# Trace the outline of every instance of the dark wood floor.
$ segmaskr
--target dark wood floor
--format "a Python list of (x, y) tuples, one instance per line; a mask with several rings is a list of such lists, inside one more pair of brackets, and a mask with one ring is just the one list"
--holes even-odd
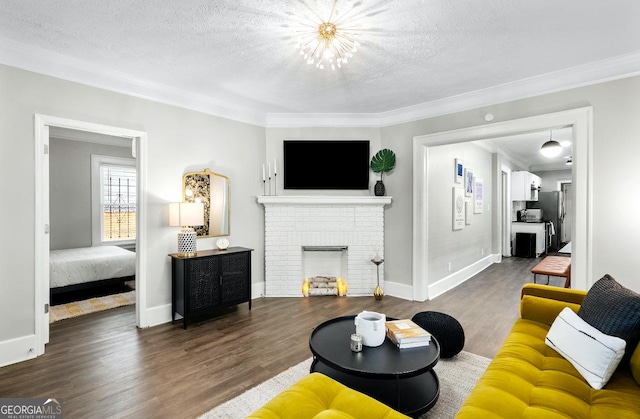
[(419, 303), (386, 296), (382, 301), (375, 301), (373, 297), (264, 298), (253, 301), (253, 308), (250, 312), (246, 304), (216, 318), (203, 320), (184, 330), (179, 323), (162, 325), (142, 330), (135, 328), (135, 309), (131, 306), (53, 323), (50, 330), (50, 342), (43, 357), (0, 369), (0, 397), (54, 397), (63, 400), (65, 418), (101, 418), (122, 417), (145, 418), (193, 418), (309, 357), (308, 338), (313, 327), (325, 320), (366, 310), (378, 311), (397, 318), (412, 317), (416, 312), (430, 310), (445, 312), (460, 320), (467, 338), (464, 350), (487, 357), (494, 356), (518, 315), (519, 293), (523, 284), (532, 280), (530, 268), (540, 260), (510, 258), (492, 266), (455, 289), (431, 301)]

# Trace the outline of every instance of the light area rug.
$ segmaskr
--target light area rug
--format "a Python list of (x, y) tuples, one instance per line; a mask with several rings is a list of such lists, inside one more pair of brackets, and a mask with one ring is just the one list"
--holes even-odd
[(49, 318), (51, 323), (61, 320), (88, 314), (95, 312), (107, 310), (113, 308), (135, 304), (135, 289), (128, 292), (100, 297), (93, 298), (86, 300), (64, 304), (53, 306), (50, 309)]
[[(453, 418), (490, 362), (490, 359), (463, 351), (453, 358), (449, 359), (441, 359), (434, 368), (440, 381), (440, 395), (438, 401), (432, 409), (419, 418), (424, 419), (444, 419)], [(272, 378), (236, 397), (214, 408), (200, 417), (199, 419), (237, 419), (244, 418), (251, 414), (281, 392), (309, 373), (311, 357)]]

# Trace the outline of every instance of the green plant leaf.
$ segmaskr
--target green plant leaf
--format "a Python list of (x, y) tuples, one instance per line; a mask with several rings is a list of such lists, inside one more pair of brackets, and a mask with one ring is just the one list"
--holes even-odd
[(381, 149), (377, 154), (373, 156), (370, 164), (372, 171), (376, 173), (383, 173), (391, 171), (395, 167), (396, 159), (394, 152), (388, 149)]

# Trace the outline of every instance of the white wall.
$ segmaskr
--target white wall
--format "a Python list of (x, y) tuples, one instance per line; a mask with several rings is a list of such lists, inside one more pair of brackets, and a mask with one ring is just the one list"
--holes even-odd
[[(394, 193), (394, 206), (386, 212), (385, 257), (385, 275), (388, 280), (392, 277), (406, 284), (411, 284), (412, 248), (412, 166), (411, 162), (412, 140), (414, 136), (440, 132), (486, 124), (483, 117), (488, 112), (495, 115), (493, 123), (593, 105), (594, 109), (594, 135), (592, 196), (593, 200), (593, 276), (597, 278), (608, 272), (627, 287), (640, 292), (640, 282), (637, 278), (636, 249), (640, 248), (640, 223), (630, 222), (629, 214), (640, 207), (640, 194), (628, 192), (635, 190), (634, 180), (628, 174), (628, 167), (635, 167), (640, 148), (640, 77), (633, 77), (490, 106), (482, 108), (381, 128), (382, 147), (392, 148), (403, 163), (396, 166), (394, 174), (386, 178), (385, 185)], [(626, 242), (625, 246), (618, 246), (621, 240)]]
[[(488, 256), (492, 248), (492, 211), (493, 207), (492, 166), (492, 154), (470, 143), (463, 143), (443, 146), (430, 147), (428, 157), (428, 187), (429, 193), (428, 212), (429, 216), (428, 225), (429, 232), (428, 243), (429, 250), (427, 264), (429, 282), (432, 284)], [(465, 225), (463, 229), (454, 231), (452, 227), (452, 190), (454, 186), (464, 188), (464, 183), (458, 185), (454, 181), (454, 162), (457, 157), (463, 160), (465, 167), (472, 169), (475, 177), (483, 178), (483, 213), (471, 215), (471, 225)], [(473, 206), (473, 197), (466, 197), (466, 201)]]
[(92, 247), (91, 154), (131, 158), (131, 148), (53, 138), (50, 138), (50, 227), (50, 250), (84, 247)]
[(542, 181), (541, 191), (544, 192), (559, 191), (558, 185), (558, 181), (561, 180), (565, 181), (567, 180), (571, 181), (572, 175), (570, 168), (566, 170), (543, 171), (535, 172), (535, 174), (541, 177)]
[[(0, 65), (0, 193), (3, 201), (0, 207), (3, 223), (3, 239), (0, 243), (0, 305), (2, 312), (0, 323), (0, 343), (34, 334), (34, 248), (35, 191), (34, 140), (34, 113), (49, 115), (143, 131), (148, 133), (148, 177), (147, 192), (148, 218), (145, 222), (148, 230), (147, 252), (148, 306), (165, 308), (171, 302), (170, 260), (166, 254), (176, 252), (177, 229), (168, 226), (168, 202), (181, 200), (181, 179), (185, 172), (209, 168), (231, 178), (231, 244), (254, 248), (252, 268), (253, 282), (263, 282), (264, 235), (263, 210), (255, 198), (261, 191), (261, 165), (265, 151), (265, 132), (263, 128), (58, 79)], [(214, 248), (215, 239), (198, 239), (198, 249)], [(20, 201), (12, 197), (24, 197)]]
[[(629, 168), (635, 167), (640, 151), (640, 77), (629, 78), (382, 128), (340, 129), (266, 129), (74, 83), (0, 65), (0, 190), (4, 240), (0, 241), (0, 306), (4, 315), (0, 321), (0, 342), (34, 333), (34, 192), (34, 113), (56, 116), (144, 131), (148, 133), (148, 252), (147, 271), (149, 282), (147, 301), (152, 308), (170, 303), (170, 266), (167, 254), (175, 251), (176, 230), (168, 227), (168, 202), (180, 200), (182, 173), (208, 167), (231, 178), (231, 244), (253, 247), (253, 283), (263, 282), (264, 238), (264, 214), (254, 197), (262, 193), (261, 170), (263, 161), (280, 155), (282, 139), (355, 138), (372, 140), (372, 152), (380, 148), (390, 148), (396, 153), (397, 163), (394, 172), (385, 177), (385, 185), (394, 202), (385, 210), (385, 280), (410, 285), (412, 276), (412, 140), (414, 136), (482, 125), (485, 113), (493, 113), (498, 122), (592, 105), (595, 111), (593, 165), (591, 192), (593, 199), (593, 260), (594, 278), (609, 273), (625, 285), (640, 292), (636, 249), (640, 248), (640, 224), (629, 220), (640, 205), (635, 177), (629, 175)], [(212, 248), (216, 239), (199, 239), (198, 248)]]
[[(276, 157), (278, 162), (278, 172), (283, 174), (283, 140), (370, 140), (370, 156), (374, 155), (381, 149), (380, 140), (380, 130), (376, 128), (266, 128), (266, 161), (273, 162)], [(283, 190), (283, 176), (277, 176), (277, 194), (282, 195), (349, 195), (362, 196), (373, 195), (373, 186), (378, 177), (375, 173), (371, 172), (369, 181), (370, 185), (370, 190)], [(340, 170), (329, 165), (321, 166), (310, 164), (309, 170), (319, 171), (328, 170)], [(393, 196), (393, 190), (387, 189), (386, 195)], [(389, 176), (394, 176), (388, 173), (384, 178), (385, 186)]]

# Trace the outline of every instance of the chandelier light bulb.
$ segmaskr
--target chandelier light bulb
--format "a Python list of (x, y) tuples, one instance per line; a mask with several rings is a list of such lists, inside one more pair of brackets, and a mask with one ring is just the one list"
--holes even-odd
[(309, 65), (308, 56), (315, 57), (316, 68), (320, 69), (324, 69), (325, 65), (335, 70), (336, 66), (341, 69), (341, 64), (345, 64), (348, 62), (347, 58), (353, 57), (353, 53), (357, 52), (360, 44), (356, 39), (356, 28), (348, 12), (343, 14), (334, 11), (332, 16), (326, 19), (313, 21), (301, 22), (300, 28), (296, 36), (297, 41), (297, 45)]

